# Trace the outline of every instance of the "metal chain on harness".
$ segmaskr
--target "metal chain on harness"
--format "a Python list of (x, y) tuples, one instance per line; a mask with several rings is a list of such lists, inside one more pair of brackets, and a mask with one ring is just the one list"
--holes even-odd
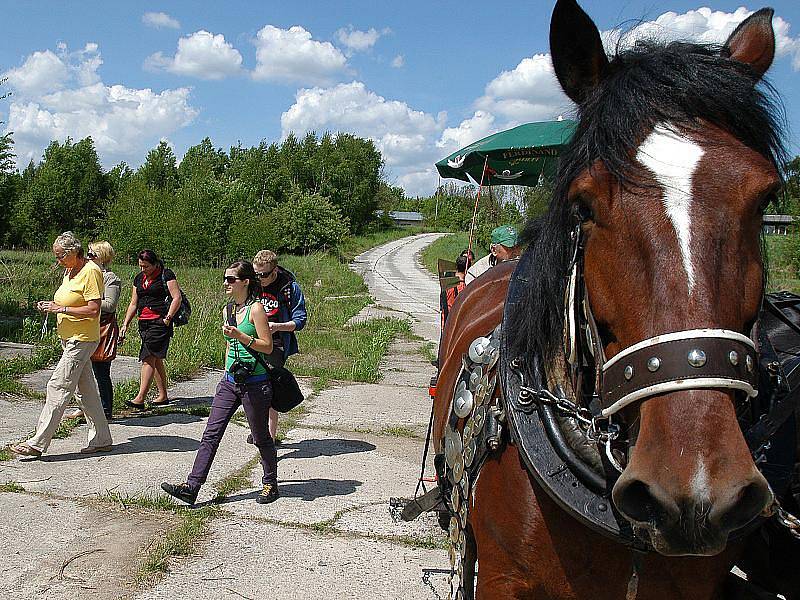
[(764, 511), (763, 515), (767, 517), (771, 517), (775, 519), (777, 523), (788, 530), (793, 538), (800, 540), (800, 518), (794, 515), (783, 508), (777, 498), (775, 498), (772, 505)]
[[(500, 326), (488, 337), (479, 337), (470, 344), (468, 353), (463, 357), (462, 369), (457, 380), (445, 433), (445, 470), (449, 494), (445, 493), (445, 501), (451, 515), (448, 532), (450, 544), (449, 556), (450, 568), (448, 600), (464, 600), (464, 561), (467, 549), (466, 533), (473, 488), (480, 466), (488, 453), (499, 448), (502, 434), (503, 409), (492, 402), (497, 384), (497, 376), (493, 372), (500, 357)], [(464, 425), (460, 431), (458, 427), (463, 419)]]

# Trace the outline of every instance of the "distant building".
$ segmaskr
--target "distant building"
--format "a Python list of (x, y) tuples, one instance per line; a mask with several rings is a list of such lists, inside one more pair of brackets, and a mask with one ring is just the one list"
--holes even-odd
[(786, 235), (794, 231), (795, 216), (787, 215), (776, 215), (764, 214), (762, 222), (762, 229), (765, 234), (782, 235)]
[[(420, 212), (410, 211), (390, 211), (388, 215), (396, 225), (401, 227), (420, 226), (424, 223), (424, 217)], [(383, 210), (376, 211), (376, 215), (380, 217), (384, 214)]]

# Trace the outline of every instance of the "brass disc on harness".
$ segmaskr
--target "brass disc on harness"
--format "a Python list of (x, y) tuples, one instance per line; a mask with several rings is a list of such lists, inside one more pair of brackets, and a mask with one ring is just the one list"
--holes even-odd
[(452, 469), (457, 458), (461, 456), (463, 449), (462, 441), (460, 434), (456, 431), (449, 429), (445, 436), (445, 454), (446, 464)]
[(452, 469), (452, 473), (454, 481), (454, 485), (459, 483), (465, 475), (464, 464), (464, 459), (462, 454), (459, 454), (456, 458)]
[(461, 495), (463, 499), (462, 508), (466, 508), (467, 502), (470, 492), (470, 487), (469, 474), (465, 472), (463, 477), (460, 482), (461, 488)]
[(465, 418), (471, 413), (474, 405), (473, 393), (468, 390), (464, 389), (453, 398), (453, 410), (459, 418)]
[(474, 391), (477, 385), (483, 376), (483, 368), (480, 366), (476, 366), (470, 375), (469, 380), (469, 388)]
[(472, 437), (466, 445), (464, 449), (464, 462), (466, 467), (470, 467), (475, 457), (476, 449), (476, 440)]
[(499, 359), (500, 355), (500, 351), (499, 347), (490, 347), (489, 354), (489, 359), (487, 367), (487, 371), (495, 367)]
[(463, 530), (460, 532), (458, 544), (460, 552), (461, 557), (463, 558), (465, 554), (466, 546), (465, 533)]
[(453, 486), (450, 497), (451, 505), (453, 512), (457, 513), (460, 508), (460, 499), (461, 501), (460, 492), (460, 488), (457, 486)]
[(472, 418), (474, 425), (474, 437), (478, 437), (479, 432), (481, 432), (485, 423), (486, 413), (486, 407), (481, 405), (476, 408), (473, 414)]
[(475, 433), (474, 424), (472, 417), (470, 417), (465, 424), (464, 428), (462, 432), (463, 444), (465, 448), (469, 441), (473, 438)]
[(451, 517), (449, 527), (449, 535), (450, 541), (454, 544), (458, 542), (460, 530), (460, 526), (457, 517)]
[(454, 546), (452, 544), (449, 549), (449, 556), (450, 564), (452, 569), (455, 570), (456, 558), (458, 554)]

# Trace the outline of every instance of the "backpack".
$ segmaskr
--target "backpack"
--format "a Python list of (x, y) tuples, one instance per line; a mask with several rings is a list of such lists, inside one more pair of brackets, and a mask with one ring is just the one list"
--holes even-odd
[[(192, 309), (188, 298), (182, 289), (180, 290), (181, 296), (181, 303), (179, 308), (172, 320), (172, 324), (177, 327), (185, 325), (189, 322)], [(165, 289), (168, 291), (167, 283), (164, 274), (164, 269), (162, 266), (161, 275), (162, 281)], [(168, 294), (165, 301), (172, 302), (172, 296)]]

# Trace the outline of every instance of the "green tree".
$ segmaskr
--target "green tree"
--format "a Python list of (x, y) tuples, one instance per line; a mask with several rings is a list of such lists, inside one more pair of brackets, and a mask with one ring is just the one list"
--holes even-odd
[(10, 133), (0, 136), (0, 243), (7, 241), (9, 236), (9, 226), (10, 214), (17, 200), (17, 196), (21, 183), (21, 179), (18, 175), (14, 173), (14, 165), (13, 140)]
[(197, 145), (190, 147), (185, 154), (178, 168), (178, 173), (181, 181), (205, 179), (209, 177), (220, 180), (224, 175), (229, 163), (228, 155), (221, 149), (215, 149), (210, 139), (206, 137)]
[(54, 140), (44, 152), (43, 161), (37, 168), (27, 168), (22, 177), (24, 188), (11, 216), (11, 226), (18, 241), (29, 247), (38, 248), (47, 247), (54, 236), (65, 230), (72, 230), (84, 235), (94, 235), (105, 217), (108, 195), (108, 186), (91, 138), (87, 137), (75, 144), (69, 138), (62, 144)]
[(177, 159), (173, 151), (165, 141), (161, 141), (157, 147), (149, 151), (147, 155), (144, 164), (137, 170), (137, 175), (142, 178), (146, 185), (152, 189), (163, 190), (173, 190), (177, 187), (178, 181)]

